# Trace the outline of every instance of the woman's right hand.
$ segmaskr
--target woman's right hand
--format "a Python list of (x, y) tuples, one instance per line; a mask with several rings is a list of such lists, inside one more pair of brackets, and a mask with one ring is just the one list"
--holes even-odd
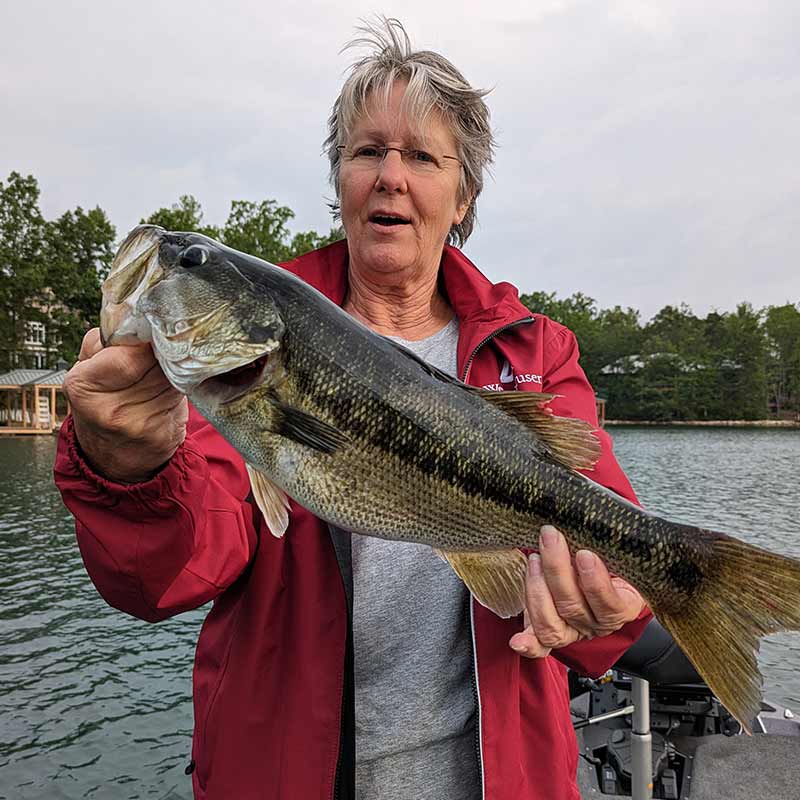
[(123, 483), (135, 483), (148, 480), (169, 460), (185, 437), (188, 408), (186, 397), (171, 386), (156, 360), (149, 344), (103, 348), (98, 328), (93, 328), (84, 337), (78, 361), (65, 377), (64, 390), (70, 401), (76, 436), (84, 455), (95, 470), (110, 480)]

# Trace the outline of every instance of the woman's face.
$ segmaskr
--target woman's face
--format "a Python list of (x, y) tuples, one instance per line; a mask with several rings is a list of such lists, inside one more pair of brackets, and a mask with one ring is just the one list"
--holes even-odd
[[(349, 151), (371, 145), (424, 150), (440, 160), (443, 169), (427, 174), (418, 174), (409, 168), (396, 150), (388, 150), (382, 162), (369, 169), (343, 155), (340, 171), (340, 204), (342, 221), (346, 234), (352, 268), (380, 273), (404, 281), (429, 270), (438, 270), (442, 250), (451, 226), (460, 222), (468, 208), (468, 202), (457, 202), (461, 166), (457, 160), (441, 159), (443, 155), (456, 156), (455, 139), (438, 114), (430, 115), (419, 139), (399, 110), (406, 83), (399, 82), (394, 85), (388, 106), (373, 102), (368, 104), (367, 113), (356, 123), (346, 144)], [(393, 224), (387, 224), (387, 217), (395, 220)]]

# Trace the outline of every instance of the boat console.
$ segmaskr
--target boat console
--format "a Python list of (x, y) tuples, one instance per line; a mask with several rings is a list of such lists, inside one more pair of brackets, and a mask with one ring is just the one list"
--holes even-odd
[(654, 798), (668, 800), (793, 800), (800, 797), (800, 723), (789, 709), (765, 701), (753, 725), (754, 737), (742, 735), (741, 726), (717, 700), (667, 631), (654, 619), (639, 639), (604, 678), (592, 680), (569, 674), (573, 715), (580, 751), (578, 778), (583, 798)]

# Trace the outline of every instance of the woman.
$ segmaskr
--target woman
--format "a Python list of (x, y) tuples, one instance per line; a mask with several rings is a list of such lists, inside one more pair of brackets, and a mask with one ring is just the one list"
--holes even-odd
[[(342, 534), (293, 503), (288, 534), (279, 540), (268, 535), (248, 499), (248, 483), (241, 459), (167, 383), (148, 348), (101, 348), (94, 330), (66, 383), (74, 414), (62, 429), (56, 473), (65, 501), (75, 516), (79, 544), (90, 576), (109, 604), (153, 622), (215, 599), (198, 642), (194, 679), (195, 727), (192, 767), (196, 798), (464, 798), (576, 800), (576, 748), (569, 715), (565, 665), (590, 674), (602, 673), (633, 641), (649, 619), (640, 595), (584, 550), (572, 561), (562, 536), (552, 528), (542, 529), (539, 556), (531, 556), (525, 619), (502, 620), (472, 600), (448, 567), (427, 548)], [(370, 32), (374, 52), (356, 64), (333, 108), (326, 145), (346, 240), (285, 265), (375, 331), (399, 340), (435, 365), (475, 385), (559, 393), (555, 412), (595, 421), (593, 393), (579, 367), (574, 336), (563, 327), (524, 308), (510, 284), (492, 285), (448, 240), (462, 244), (474, 226), (475, 205), (493, 149), (489, 115), (481, 96), (446, 59), (432, 52), (413, 52), (400, 24), (392, 21)], [(591, 477), (633, 500), (632, 491), (602, 434), (603, 455)]]

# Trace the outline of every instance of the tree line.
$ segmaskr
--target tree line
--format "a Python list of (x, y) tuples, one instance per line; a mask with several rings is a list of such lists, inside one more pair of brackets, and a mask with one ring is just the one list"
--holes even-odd
[[(607, 397), (609, 417), (634, 420), (759, 419), (770, 416), (789, 417), (800, 414), (800, 303), (757, 309), (744, 302), (731, 313), (710, 312), (705, 318), (696, 317), (686, 305), (665, 307), (644, 325), (634, 308), (599, 309), (595, 300), (580, 293), (561, 299), (554, 294), (538, 291), (520, 296), (527, 307), (561, 322), (576, 333), (581, 351), (581, 364), (600, 395)], [(32, 365), (30, 352), (24, 347), (31, 322), (43, 326), (46, 366), (53, 367), (59, 359), (70, 365), (75, 360), (86, 329), (98, 323), (101, 283), (109, 271), (117, 240), (117, 231), (101, 208), (68, 210), (55, 220), (44, 220), (39, 207), (40, 190), (36, 178), (12, 172), (5, 182), (0, 181), (0, 371)], [(191, 195), (184, 195), (173, 206), (160, 208), (140, 220), (172, 230), (200, 231), (234, 248), (275, 263), (285, 261), (343, 237), (340, 227), (323, 234), (311, 230), (292, 233), (289, 225), (295, 213), (271, 198), (258, 202), (234, 200), (225, 224), (218, 226), (206, 223), (200, 202)]]
[(687, 305), (666, 306), (644, 325), (637, 310), (630, 308), (599, 309), (595, 300), (580, 293), (559, 300), (554, 293), (536, 292), (520, 296), (530, 310), (543, 313), (575, 331), (581, 352), (581, 364), (597, 393), (607, 399), (607, 416), (618, 419), (658, 421), (681, 420), (757, 420), (771, 417), (797, 419), (800, 414), (800, 303), (755, 309), (748, 303), (742, 303), (731, 313), (712, 311), (703, 318), (696, 316)]

